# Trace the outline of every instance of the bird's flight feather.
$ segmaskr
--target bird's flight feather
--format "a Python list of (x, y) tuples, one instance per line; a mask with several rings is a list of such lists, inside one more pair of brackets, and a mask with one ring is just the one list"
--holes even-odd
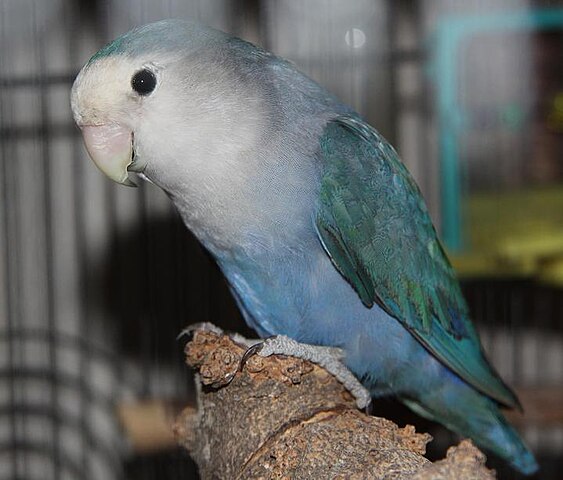
[(441, 246), (418, 188), (392, 147), (372, 128), (356, 116), (342, 116), (328, 124), (320, 141), (320, 147), (325, 164), (320, 196), (320, 206), (316, 220), (317, 231), (325, 249), (340, 272), (352, 285), (366, 306), (371, 307), (375, 302), (405, 326), (422, 344), (462, 378), (484, 393), (506, 406), (513, 407), (519, 405), (516, 396), (503, 382), (484, 357), (476, 332), (470, 320), (467, 307), (454, 272)]

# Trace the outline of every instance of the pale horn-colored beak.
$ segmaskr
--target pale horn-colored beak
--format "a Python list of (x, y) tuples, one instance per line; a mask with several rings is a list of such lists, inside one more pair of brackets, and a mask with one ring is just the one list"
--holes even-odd
[(116, 123), (109, 123), (102, 125), (84, 125), (80, 126), (82, 133), (84, 142), (89, 155), (98, 168), (107, 176), (112, 180), (118, 183), (129, 186), (136, 187), (136, 184), (129, 179), (128, 168), (133, 161), (133, 146), (132, 142), (133, 138), (132, 131)]

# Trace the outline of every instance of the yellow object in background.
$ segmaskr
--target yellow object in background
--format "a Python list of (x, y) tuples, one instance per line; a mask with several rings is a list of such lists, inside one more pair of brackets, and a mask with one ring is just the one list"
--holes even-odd
[(452, 262), (461, 277), (476, 276), (512, 276), (531, 277), (563, 287), (563, 187), (557, 187), (498, 193), (474, 194), (467, 197), (466, 210), (467, 226), (466, 236), (469, 240), (466, 252), (451, 255)]

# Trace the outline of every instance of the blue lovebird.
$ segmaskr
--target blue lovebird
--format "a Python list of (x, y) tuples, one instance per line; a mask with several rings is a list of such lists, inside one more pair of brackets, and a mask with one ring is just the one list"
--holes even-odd
[(131, 171), (162, 188), (175, 205), (184, 222), (217, 261), (248, 324), (264, 337), (283, 335), (302, 343), (342, 348), (345, 363), (374, 397), (393, 394), (418, 414), (441, 423), (505, 459), (516, 469), (529, 475), (538, 469), (533, 456), (502, 414), (499, 407), (519, 407), (518, 399), (486, 360), (454, 272), (439, 241), (418, 188), (390, 144), (359, 115), (287, 61), (235, 37), (190, 22), (165, 20), (132, 30), (97, 52), (83, 68), (73, 84), (71, 99), (73, 113), (93, 162), (113, 181), (132, 186)]

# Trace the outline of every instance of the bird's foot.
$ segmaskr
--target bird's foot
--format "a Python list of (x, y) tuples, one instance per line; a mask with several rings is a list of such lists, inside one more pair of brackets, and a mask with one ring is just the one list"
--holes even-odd
[(312, 362), (322, 367), (330, 373), (355, 397), (358, 408), (363, 409), (368, 409), (371, 402), (371, 396), (369, 392), (343, 363), (344, 354), (341, 348), (311, 345), (300, 343), (284, 335), (278, 335), (254, 344), (250, 347), (244, 355), (241, 364), (243, 365), (252, 355), (257, 354), (263, 357), (267, 357), (271, 355), (282, 355), (291, 356)]

